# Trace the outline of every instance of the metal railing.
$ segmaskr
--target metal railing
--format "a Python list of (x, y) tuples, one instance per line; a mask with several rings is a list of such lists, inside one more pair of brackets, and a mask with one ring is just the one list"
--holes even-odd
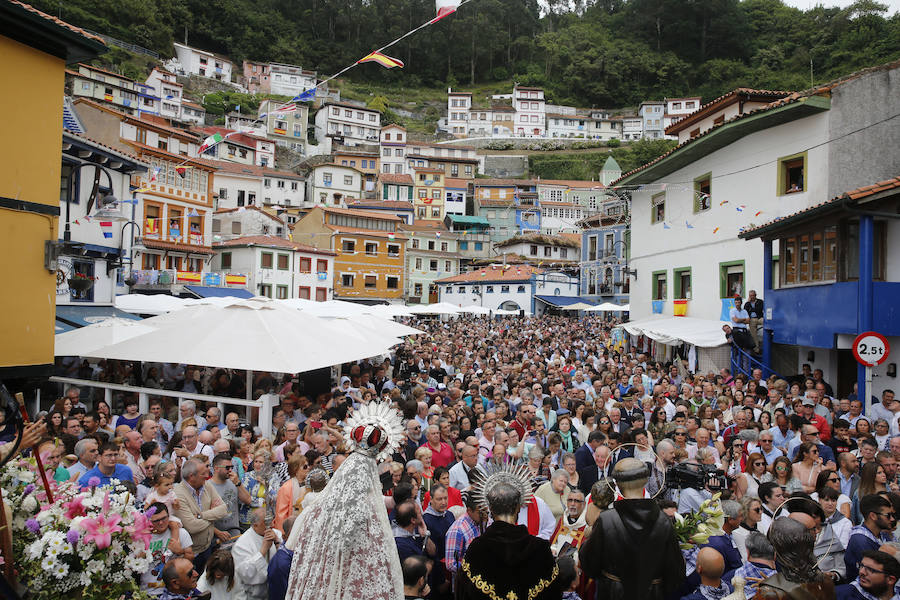
[(767, 365), (733, 342), (731, 348), (731, 368), (732, 376), (736, 376), (739, 373), (746, 375), (748, 378), (752, 378), (752, 371), (757, 368), (761, 369), (763, 380), (774, 374), (781, 379), (786, 379), (768, 365)]
[(158, 60), (160, 57), (159, 53), (145, 48), (141, 46), (123, 41), (108, 35), (84, 29), (88, 33), (100, 37), (109, 44), (117, 46), (132, 52), (148, 55)]

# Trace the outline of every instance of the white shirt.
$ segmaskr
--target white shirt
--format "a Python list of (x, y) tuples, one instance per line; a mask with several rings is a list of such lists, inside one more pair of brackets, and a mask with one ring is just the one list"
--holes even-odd
[(267, 559), (260, 554), (264, 538), (251, 528), (240, 536), (232, 548), (236, 576), (246, 590), (245, 598), (257, 600), (268, 600), (268, 588), (267, 584), (268, 572), (268, 563), (274, 556), (281, 539), (280, 531), (274, 530), (277, 540), (270, 546)]
[[(450, 486), (455, 488), (461, 491), (467, 489), (471, 483), (464, 464), (460, 461), (451, 467), (449, 471), (450, 481)], [(474, 469), (482, 470), (480, 465), (476, 465)]]
[[(171, 538), (171, 531), (167, 528), (162, 534), (151, 533), (149, 551), (151, 558), (150, 569), (142, 574), (140, 583), (141, 589), (146, 591), (152, 596), (160, 596), (165, 588), (162, 579), (162, 569), (165, 562), (173, 556), (167, 547)], [(182, 548), (186, 549), (192, 547), (192, 538), (182, 526), (179, 530), (179, 542)]]
[[(546, 502), (540, 498), (535, 496), (534, 499), (537, 503), (540, 518), (539, 525), (539, 533), (535, 536), (549, 541), (556, 527), (556, 520)], [(518, 524), (528, 526), (528, 507), (524, 506), (520, 511), (518, 515)]]

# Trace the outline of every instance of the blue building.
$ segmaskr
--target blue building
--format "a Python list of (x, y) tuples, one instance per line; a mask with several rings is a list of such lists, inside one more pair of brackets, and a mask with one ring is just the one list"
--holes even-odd
[[(831, 384), (836, 398), (845, 398), (853, 392), (853, 384), (864, 381), (865, 369), (857, 364), (851, 352), (852, 341), (860, 333), (873, 330), (886, 336), (895, 353), (900, 351), (900, 176), (844, 193), (825, 202), (745, 231), (739, 235), (745, 240), (762, 239), (764, 246), (764, 286), (765, 312), (762, 363), (778, 366), (784, 355), (799, 355), (800, 362), (808, 362), (823, 370), (825, 380)], [(896, 355), (892, 355), (881, 365), (874, 368), (872, 395), (879, 399), (883, 390), (896, 388)]]
[(599, 303), (608, 302), (621, 305), (629, 303), (629, 279), (626, 274), (630, 244), (626, 220), (621, 214), (597, 214), (583, 219), (577, 223), (582, 228), (580, 296)]

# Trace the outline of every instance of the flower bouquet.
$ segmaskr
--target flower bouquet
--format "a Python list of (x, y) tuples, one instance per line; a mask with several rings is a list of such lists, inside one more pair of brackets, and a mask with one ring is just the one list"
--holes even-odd
[(720, 503), (720, 495), (718, 493), (703, 502), (698, 511), (693, 512), (683, 515), (676, 513), (675, 517), (674, 530), (685, 560), (687, 573), (694, 570), (697, 553), (700, 545), (707, 543), (710, 537), (723, 534), (725, 516)]
[(150, 519), (134, 507), (131, 495), (114, 480), (109, 487), (101, 488), (94, 486), (81, 491), (74, 482), (50, 483), (54, 498), (54, 503), (48, 503), (46, 491), (35, 474), (36, 470), (31, 459), (19, 459), (8, 464), (0, 474), (4, 498), (13, 513), (12, 528), (14, 560), (19, 582), (25, 586), (35, 600), (55, 600), (68, 597), (90, 600), (106, 600), (124, 597), (144, 598), (137, 585), (138, 577), (149, 569), (150, 556), (146, 553), (151, 535)]

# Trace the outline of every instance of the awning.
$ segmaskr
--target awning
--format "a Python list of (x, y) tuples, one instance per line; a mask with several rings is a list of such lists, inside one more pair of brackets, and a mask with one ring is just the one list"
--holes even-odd
[(623, 327), (630, 335), (644, 335), (658, 342), (668, 345), (675, 345), (684, 342), (700, 347), (716, 347), (727, 343), (722, 327), (727, 322), (689, 317), (665, 317), (624, 323)]
[(65, 329), (60, 330), (60, 326), (68, 325), (71, 328), (77, 328), (100, 322), (113, 317), (125, 319), (140, 320), (140, 317), (131, 314), (118, 309), (113, 306), (82, 305), (57, 305), (56, 310), (57, 325), (56, 333), (62, 333)]
[(194, 294), (199, 298), (220, 297), (234, 297), (242, 299), (247, 299), (252, 298), (255, 296), (244, 288), (226, 288), (206, 286), (186, 285), (185, 288)]
[(590, 306), (594, 306), (596, 303), (589, 300), (578, 296), (563, 296), (541, 295), (534, 295), (536, 299), (540, 300), (549, 305), (558, 308), (563, 308), (580, 303)]
[(55, 334), (67, 332), (75, 329), (75, 327), (63, 321), (57, 319), (55, 322)]

